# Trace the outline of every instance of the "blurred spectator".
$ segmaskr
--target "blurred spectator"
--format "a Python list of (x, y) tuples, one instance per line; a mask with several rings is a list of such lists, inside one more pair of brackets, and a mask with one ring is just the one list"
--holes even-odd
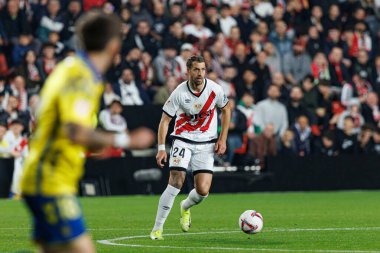
[(164, 34), (166, 31), (168, 23), (168, 19), (165, 15), (165, 9), (164, 4), (160, 3), (159, 1), (155, 1), (153, 4), (153, 20), (152, 31), (151, 33), (154, 38), (158, 41), (162, 41)]
[(380, 94), (380, 55), (378, 56), (376, 56), (374, 60), (374, 65), (371, 78), (371, 82), (375, 91), (378, 93), (376, 94)]
[(22, 133), (24, 129), (24, 122), (21, 120), (16, 118), (11, 121), (10, 127), (6, 134), (5, 133), (4, 139), (8, 144), (11, 150), (12, 155), (16, 157), (17, 157), (21, 154), (17, 154), (18, 152), (14, 150), (17, 145), (21, 142), (23, 138)]
[(36, 123), (37, 111), (40, 103), (40, 99), (39, 95), (33, 94), (35, 95), (31, 95), (29, 99), (29, 103), (27, 111), (29, 120), (29, 128), (27, 132), (29, 133), (33, 133), (36, 127)]
[[(221, 63), (216, 60), (213, 56), (211, 52), (211, 51), (206, 50), (204, 51), (203, 51), (202, 55), (204, 58), (207, 70), (208, 73), (213, 72), (215, 72), (219, 78), (223, 76), (223, 69)], [(239, 68), (237, 66), (233, 64), (237, 69)]]
[[(275, 29), (270, 35), (270, 40), (275, 46), (279, 52), (281, 59), (283, 59), (283, 56), (287, 53), (291, 51), (292, 43), (292, 39), (287, 33), (287, 26), (285, 22), (281, 20), (275, 23)], [(282, 63), (282, 68), (283, 66), (283, 61)]]
[(175, 61), (177, 62), (177, 71), (175, 72), (177, 80), (186, 80), (187, 78), (187, 68), (186, 64), (187, 60), (191, 57), (193, 50), (193, 46), (189, 43), (184, 43), (181, 47), (180, 51), (180, 55), (179, 55), (175, 57)]
[(319, 33), (316, 26), (311, 26), (309, 29), (308, 33), (309, 37), (306, 47), (306, 50), (310, 56), (310, 57), (314, 57), (317, 52), (323, 51), (324, 47), (323, 41), (322, 38)]
[(216, 33), (222, 32), (221, 31), (219, 16), (218, 9), (217, 10), (217, 5), (211, 2), (212, 3), (207, 3), (205, 6), (205, 27), (209, 28), (210, 30), (215, 32)]
[(248, 41), (248, 37), (251, 31), (254, 29), (255, 25), (255, 24), (251, 18), (251, 7), (249, 3), (247, 2), (243, 2), (241, 6), (241, 9), (240, 13), (236, 18), (237, 24), (239, 28), (241, 33), (241, 37), (242, 41), (246, 44)]
[(34, 41), (33, 36), (32, 34), (20, 34), (19, 39), (18, 37), (18, 42), (13, 48), (12, 56), (14, 66), (19, 66), (22, 62), (24, 58), (27, 51), (31, 50), (35, 52), (39, 51), (40, 46), (38, 42)]
[(240, 76), (242, 76), (243, 72), (247, 69), (248, 69), (250, 64), (249, 63), (250, 59), (249, 59), (247, 54), (245, 45), (241, 43), (235, 46), (235, 50), (230, 60), (233, 65), (237, 68), (239, 77)]
[(293, 129), (295, 146), (294, 144), (296, 154), (299, 156), (306, 156), (310, 154), (311, 152), (311, 146), (312, 138), (311, 127), (310, 127), (308, 118), (304, 115), (300, 115), (297, 119), (295, 123)]
[(324, 133), (323, 134), (320, 141), (315, 148), (315, 153), (318, 154), (322, 154), (328, 156), (336, 156), (338, 153), (335, 142), (335, 136), (333, 132), (332, 131), (328, 131)]
[(231, 50), (233, 53), (235, 50), (236, 45), (240, 44), (244, 44), (245, 43), (241, 41), (241, 35), (240, 30), (238, 26), (234, 26), (230, 28), (232, 29), (231, 30), (230, 35), (227, 39), (226, 37), (226, 43), (227, 45)]
[(331, 87), (330, 82), (325, 80), (320, 80), (317, 85), (318, 89), (318, 106), (315, 111), (317, 116), (317, 120), (318, 124), (321, 129), (327, 130), (329, 126), (329, 119), (331, 118), (332, 114), (332, 98)]
[(359, 147), (358, 138), (357, 134), (354, 133), (354, 120), (351, 116), (348, 116), (344, 119), (344, 123), (343, 130), (337, 130), (336, 138), (337, 146), (337, 147), (339, 154), (357, 154), (358, 152)]
[(289, 156), (297, 154), (296, 153), (295, 143), (294, 141), (295, 135), (293, 130), (292, 129), (288, 129), (282, 134), (281, 139), (279, 151), (280, 154)]
[(335, 86), (340, 87), (346, 82), (350, 82), (349, 72), (348, 71), (343, 63), (343, 53), (342, 49), (338, 47), (333, 47), (329, 56), (329, 69), (331, 84)]
[(331, 76), (329, 70), (329, 65), (325, 55), (321, 52), (318, 52), (314, 57), (313, 62), (312, 60), (311, 68), (312, 74), (314, 78), (316, 81), (321, 80), (331, 80)]
[(160, 105), (164, 105), (170, 95), (178, 85), (176, 77), (172, 76), (169, 76), (166, 80), (165, 85), (164, 85), (157, 90), (157, 92), (154, 97), (153, 102), (155, 104)]
[(165, 36), (163, 41), (171, 41), (172, 44), (175, 45), (177, 51), (180, 52), (182, 46), (186, 41), (186, 36), (183, 29), (183, 25), (180, 22), (176, 21), (177, 22), (173, 22), (169, 27), (169, 30), (167, 34)]
[(66, 49), (65, 45), (61, 42), (60, 34), (57, 32), (50, 32), (48, 36), (48, 42), (54, 45), (55, 49), (55, 55), (59, 58), (61, 58), (62, 57), (65, 52), (66, 54)]
[(325, 38), (324, 47), (324, 48), (326, 55), (329, 55), (331, 51), (335, 46), (344, 50), (344, 54), (345, 58), (349, 57), (348, 54), (348, 45), (346, 41), (344, 40), (342, 40), (342, 34), (341, 30), (337, 27), (335, 26), (333, 26), (328, 29), (327, 37)]
[(271, 75), (271, 73), (269, 67), (266, 63), (267, 57), (267, 55), (265, 51), (261, 51), (257, 53), (256, 61), (253, 63), (251, 67), (250, 67), (257, 77), (257, 83), (260, 89), (261, 95), (264, 88), (264, 87), (270, 84), (272, 80)]
[(359, 134), (359, 138), (360, 148), (361, 153), (365, 153), (368, 154), (372, 152), (373, 137), (375, 128), (371, 125), (368, 124), (364, 125), (363, 125)]
[(19, 8), (19, 2), (16, 0), (9, 0), (6, 7), (1, 10), (0, 14), (1, 20), (0, 18), (2, 24), (4, 28), (5, 35), (8, 41), (16, 45), (18, 39), (21, 34), (31, 34), (31, 29), (28, 22), (26, 14)]
[(112, 86), (108, 81), (105, 85), (103, 96), (103, 107), (109, 107), (112, 101), (119, 100), (120, 102), (120, 96), (117, 95), (113, 90)]
[(33, 50), (29, 50), (25, 53), (23, 63), (18, 69), (17, 72), (26, 78), (26, 88), (29, 94), (30, 93), (37, 93), (40, 89), (43, 83), (43, 77), (44, 75), (41, 68), (37, 65), (37, 60), (35, 52)]
[(249, 40), (249, 48), (251, 55), (251, 56), (255, 56), (260, 52), (262, 51), (263, 47), (263, 36), (257, 30), (253, 30), (250, 35)]
[(148, 97), (144, 90), (142, 88), (140, 84), (137, 84), (133, 73), (131, 69), (128, 68), (123, 70), (122, 74), (118, 82), (114, 87), (114, 90), (117, 95), (121, 98), (121, 104), (125, 106), (128, 105), (138, 105), (149, 104), (150, 102)]
[(235, 19), (231, 16), (231, 8), (230, 4), (225, 3), (221, 5), (221, 10), (220, 14), (221, 14), (219, 21), (221, 30), (225, 36), (229, 37), (230, 35), (231, 29), (232, 27), (237, 25), (237, 23)]
[(81, 16), (82, 12), (82, 5), (80, 0), (70, 0), (68, 5), (67, 10), (64, 11), (62, 15), (62, 19), (64, 20), (64, 29), (62, 33), (62, 40), (68, 43), (69, 47), (74, 48), (74, 44), (72, 40), (75, 30), (75, 24), (79, 17)]
[(48, 41), (48, 37), (50, 32), (55, 32), (60, 33), (64, 31), (64, 22), (63, 15), (60, 14), (61, 6), (60, 1), (58, 0), (49, 0), (47, 6), (47, 12), (43, 15), (42, 16), (39, 22), (39, 26), (37, 30), (38, 38), (39, 38), (41, 42), (46, 42)]
[(155, 38), (151, 35), (151, 26), (148, 20), (143, 19), (139, 21), (138, 20), (136, 31), (133, 36), (130, 37), (130, 39), (127, 43), (130, 48), (136, 47), (140, 49), (141, 51), (145, 51), (147, 52), (154, 57), (157, 55), (158, 48), (157, 47), (157, 42)]
[[(337, 128), (343, 130), (344, 128), (344, 120), (347, 116), (351, 116), (353, 118), (354, 122), (354, 127), (353, 132), (355, 133), (359, 133), (361, 129), (361, 128), (364, 124), (364, 119), (360, 111), (360, 102), (357, 100), (353, 99), (347, 106), (347, 108), (344, 112), (339, 115), (337, 115)], [(335, 115), (332, 119), (333, 122), (334, 120)]]
[(272, 79), (272, 83), (266, 87), (266, 90), (264, 87), (264, 97), (268, 97), (266, 95), (268, 94), (267, 90), (270, 86), (271, 85), (277, 86), (280, 92), (280, 96), (279, 96), (278, 100), (285, 105), (289, 99), (289, 91), (288, 86), (286, 83), (286, 81), (283, 74), (281, 72), (277, 72), (273, 74)]
[(364, 151), (367, 154), (371, 154), (380, 155), (380, 128), (377, 127), (375, 131), (373, 131), (372, 137), (369, 141), (369, 143)]
[(267, 55), (266, 59), (266, 63), (269, 68), (271, 74), (275, 73), (276, 72), (281, 72), (282, 70), (281, 57), (278, 52), (278, 51), (271, 42), (266, 42), (264, 45), (264, 51), (265, 51)]
[(153, 84), (154, 80), (154, 70), (152, 64), (152, 59), (151, 55), (147, 52), (143, 52), (141, 56), (141, 59), (138, 65), (140, 70), (140, 78), (142, 83), (145, 90), (149, 90)]
[(7, 132), (7, 124), (5, 123), (0, 123), (0, 158), (9, 158), (11, 154), (11, 148), (9, 144), (5, 138), (4, 137)]
[(259, 164), (263, 169), (265, 166), (265, 158), (269, 156), (275, 156), (277, 153), (277, 149), (275, 135), (275, 129), (273, 125), (269, 123), (264, 127), (263, 131), (260, 135), (256, 136), (250, 141), (248, 149), (248, 156), (254, 159), (255, 164)]
[(297, 118), (303, 115), (307, 117), (309, 121), (315, 120), (314, 119), (314, 115), (312, 115), (310, 111), (303, 105), (302, 101), (303, 97), (303, 93), (301, 88), (297, 86), (293, 87), (292, 88), (290, 94), (290, 99), (287, 105), (287, 110), (289, 123), (289, 127), (295, 124)]
[(283, 104), (278, 101), (280, 95), (280, 91), (279, 87), (275, 85), (271, 85), (268, 90), (268, 98), (258, 103), (255, 109), (255, 114), (254, 121), (255, 125), (257, 125), (262, 129), (269, 124), (273, 124), (274, 130), (275, 135), (282, 135), (288, 127), (288, 118), (286, 108)]
[(236, 104), (234, 98), (229, 98), (229, 101), (232, 113), (231, 115), (231, 119), (229, 128), (229, 132), (227, 140), (227, 145), (228, 147), (226, 161), (230, 166), (234, 160), (235, 150), (239, 148), (243, 145), (243, 135), (247, 129), (247, 120), (245, 116), (240, 110), (236, 108)]
[[(247, 92), (245, 92), (241, 98), (236, 109), (243, 113), (246, 119), (247, 125), (247, 133), (249, 138), (253, 138), (255, 134), (256, 130), (256, 126), (254, 124), (254, 116), (255, 112), (254, 107), (254, 99), (252, 95), (251, 95)], [(259, 133), (260, 129), (258, 129)]]
[(341, 14), (340, 11), (339, 6), (336, 4), (332, 4), (329, 8), (328, 13), (324, 18), (322, 23), (325, 30), (326, 31), (328, 31), (330, 28), (335, 27), (342, 28)]
[(322, 19), (324, 14), (322, 9), (321, 6), (317, 5), (314, 5), (311, 9), (311, 16), (309, 21), (310, 23), (310, 25), (312, 25), (316, 27), (319, 33), (323, 33), (325, 28), (324, 27), (322, 23)]
[(161, 85), (164, 84), (167, 77), (175, 74), (177, 70), (177, 66), (178, 64), (175, 58), (176, 58), (177, 53), (175, 45), (169, 42), (165, 42), (167, 43), (164, 43), (163, 50), (162, 54), (158, 55), (154, 61), (153, 64), (155, 71), (157, 80)]
[(193, 16), (192, 17), (191, 23), (184, 26), (184, 33), (188, 36), (189, 36), (190, 41), (196, 43), (198, 47), (203, 48), (204, 45), (208, 39), (214, 35), (214, 33), (208, 28), (204, 26), (204, 17), (202, 13), (200, 12), (195, 12)]
[(150, 26), (151, 25), (153, 24), (153, 20), (152, 16), (149, 12), (144, 6), (142, 2), (142, 0), (129, 0), (127, 4), (127, 6), (131, 11), (131, 17), (132, 25), (135, 26), (142, 20), (146, 20)]
[(18, 109), (22, 111), (26, 111), (28, 104), (28, 94), (26, 90), (26, 83), (25, 78), (21, 75), (16, 75), (13, 80), (10, 87), (11, 87), (12, 92), (18, 99)]
[(239, 98), (246, 92), (250, 94), (254, 99), (257, 102), (262, 100), (262, 87), (260, 87), (260, 83), (257, 80), (257, 76), (252, 70), (248, 69), (244, 71), (243, 76), (243, 85), (242, 87), (238, 86), (237, 89), (237, 95)]
[(369, 61), (369, 56), (367, 51), (362, 49), (360, 51), (359, 49), (356, 59), (352, 65), (351, 70), (351, 74), (357, 74), (363, 79), (367, 81), (371, 81), (372, 73), (372, 66)]
[(350, 45), (348, 53), (350, 57), (356, 57), (360, 49), (362, 49), (368, 51), (368, 52), (372, 50), (372, 41), (370, 35), (369, 36), (366, 26), (367, 25), (363, 22), (358, 22), (357, 24), (356, 22), (354, 33), (349, 44)]
[(49, 74), (50, 74), (57, 64), (58, 63), (58, 59), (55, 56), (55, 45), (49, 42), (46, 42), (42, 47), (41, 59), (40, 57), (37, 62), (39, 66), (42, 70), (43, 75), (43, 79), (46, 79)]
[(374, 126), (379, 126), (380, 119), (379, 100), (378, 95), (374, 92), (370, 92), (367, 97), (366, 100), (361, 109), (361, 112), (364, 118), (365, 122), (373, 125)]
[(120, 54), (118, 54), (114, 57), (113, 62), (113, 63), (111, 66), (108, 70), (106, 74), (106, 79), (110, 82), (112, 83), (117, 82), (118, 79), (121, 75), (121, 73), (124, 67), (123, 64), (122, 59)]
[(115, 132), (123, 132), (127, 131), (127, 124), (125, 119), (121, 114), (123, 110), (122, 103), (121, 105), (120, 100), (114, 99), (110, 104), (107, 109), (104, 109), (100, 112), (99, 117), (99, 123), (105, 130)]
[(237, 76), (237, 72), (236, 68), (232, 65), (225, 65), (223, 68), (223, 79), (217, 79), (216, 82), (221, 85), (226, 96), (231, 97), (236, 97), (236, 94), (234, 81), (236, 76)]
[(284, 73), (286, 78), (291, 84), (295, 85), (299, 83), (307, 74), (312, 73), (310, 68), (311, 64), (311, 60), (309, 55), (305, 51), (305, 46), (302, 41), (298, 40), (293, 43), (293, 51), (288, 53), (284, 57)]
[(301, 87), (303, 95), (302, 102), (307, 109), (312, 113), (315, 113), (315, 110), (318, 106), (318, 89), (314, 83), (314, 78), (310, 75), (306, 75), (308, 76), (305, 76), (301, 83)]

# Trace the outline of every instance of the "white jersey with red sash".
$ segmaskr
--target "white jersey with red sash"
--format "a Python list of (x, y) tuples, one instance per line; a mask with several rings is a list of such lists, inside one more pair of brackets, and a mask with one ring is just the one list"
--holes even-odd
[(180, 84), (172, 93), (163, 107), (163, 111), (169, 116), (172, 117), (177, 116), (173, 133), (170, 135), (175, 139), (179, 139), (186, 142), (199, 143), (215, 142), (217, 138), (217, 114), (216, 107), (221, 108), (227, 105), (228, 99), (224, 93), (221, 86), (209, 79), (204, 80), (205, 85), (201, 92), (197, 93), (191, 90), (189, 81), (186, 81)]

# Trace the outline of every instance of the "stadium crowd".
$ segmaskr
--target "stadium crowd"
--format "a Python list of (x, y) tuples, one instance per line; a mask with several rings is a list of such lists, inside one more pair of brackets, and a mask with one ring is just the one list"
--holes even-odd
[(121, 114), (123, 106), (137, 106), (149, 104), (162, 105), (179, 83), (186, 79), (186, 59), (194, 54), (202, 54), (208, 67), (208, 77), (221, 85), (230, 99), (233, 109), (228, 140), (229, 149), (224, 162), (231, 165), (236, 159), (236, 154), (244, 154), (244, 162), (261, 163), (266, 155), (287, 154), (306, 156), (312, 154), (325, 154), (329, 156), (361, 153), (380, 154), (380, 111), (379, 107), (380, 79), (380, 0), (206, 0), (202, 1), (152, 0), (0, 0), (0, 153), (18, 155), (10, 143), (20, 136), (20, 131), (27, 135), (33, 131), (36, 106), (39, 100), (38, 93), (46, 79), (59, 61), (75, 52), (74, 23), (82, 13), (92, 8), (98, 8), (107, 13), (117, 13), (123, 21), (122, 31), (123, 47), (106, 76), (106, 84), (100, 121), (104, 128), (114, 131), (126, 131), (127, 124)]

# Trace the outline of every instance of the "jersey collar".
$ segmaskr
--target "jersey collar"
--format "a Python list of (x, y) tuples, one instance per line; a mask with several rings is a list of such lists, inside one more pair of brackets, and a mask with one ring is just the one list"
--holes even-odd
[(102, 74), (96, 69), (94, 65), (89, 58), (87, 53), (83, 51), (77, 51), (76, 53), (79, 58), (84, 62), (91, 71), (93, 75), (95, 80), (98, 82), (104, 82)]
[(205, 77), (204, 82), (204, 86), (202, 90), (202, 91), (197, 94), (196, 94), (192, 91), (190, 87), (189, 80), (187, 82), (187, 87), (191, 94), (192, 94), (197, 97), (200, 97), (205, 89), (207, 84), (207, 80)]

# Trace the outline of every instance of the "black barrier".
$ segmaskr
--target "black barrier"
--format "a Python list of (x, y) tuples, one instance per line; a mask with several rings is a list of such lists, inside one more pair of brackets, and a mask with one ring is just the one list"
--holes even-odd
[(0, 159), (0, 198), (5, 198), (9, 196), (11, 183), (13, 174), (14, 162), (14, 160), (12, 159)]
[[(308, 157), (302, 158), (298, 157), (280, 156), (268, 158), (267, 170), (261, 171), (251, 171), (244, 167), (240, 167), (233, 171), (228, 170), (215, 172), (212, 189), (212, 193), (237, 192), (268, 191), (300, 191), (323, 190), (370, 189), (380, 189), (380, 156), (343, 156), (336, 157)], [(113, 195), (144, 194), (148, 193), (161, 194), (167, 184), (169, 172), (167, 168), (157, 169), (155, 157), (125, 157), (105, 160), (88, 159), (86, 163), (84, 177), (81, 183), (80, 188), (82, 195)], [(8, 197), (13, 170), (13, 159), (0, 159), (0, 197)], [(188, 192), (192, 187), (192, 181), (188, 179), (182, 192)], [(150, 168), (154, 173), (149, 173)], [(140, 171), (147, 168), (147, 171)]]
[[(243, 166), (236, 171), (227, 171), (214, 173), (213, 185), (211, 191), (215, 193), (236, 192), (267, 191), (300, 191), (323, 190), (368, 189), (380, 189), (380, 156), (368, 156), (362, 155), (360, 156), (320, 157), (306, 157), (306, 158), (283, 156), (273, 157), (268, 159), (268, 163), (267, 170), (259, 172), (255, 171), (245, 171)], [(86, 166), (86, 174), (85, 178), (90, 179), (101, 177), (98, 181), (107, 181), (110, 188), (109, 194), (115, 195), (134, 194), (141, 194), (146, 193), (146, 185), (136, 181), (133, 176), (136, 171), (146, 168), (156, 168), (154, 157), (148, 158), (136, 158), (128, 157), (126, 158), (113, 159), (106, 161), (100, 161), (89, 160)], [(160, 180), (152, 183), (152, 193), (159, 194), (163, 191), (167, 184), (168, 174), (168, 168), (162, 170), (163, 174)], [(184, 192), (187, 192), (191, 187), (191, 183), (186, 185)]]

